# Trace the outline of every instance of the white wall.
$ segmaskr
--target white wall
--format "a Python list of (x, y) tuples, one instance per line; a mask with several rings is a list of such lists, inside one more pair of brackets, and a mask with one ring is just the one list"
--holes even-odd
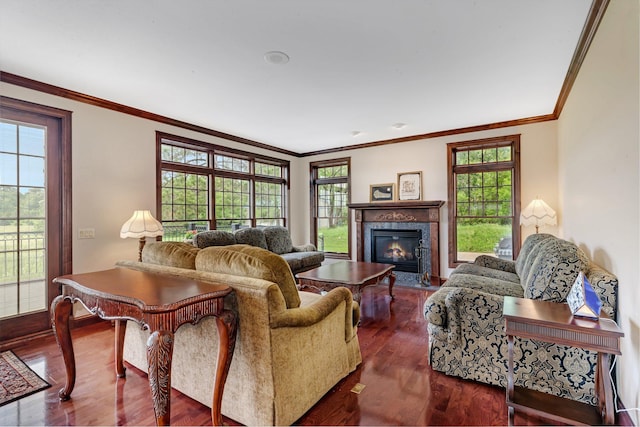
[[(636, 0), (617, 0), (610, 3), (559, 120), (558, 129), (560, 195), (564, 217), (562, 221), (562, 233), (564, 237), (575, 242), (597, 263), (616, 274), (619, 280), (618, 322), (625, 334), (622, 344), (622, 356), (618, 361), (619, 394), (627, 408), (640, 407), (640, 302), (640, 229), (638, 225), (640, 218), (640, 146), (639, 43), (640, 2)], [(637, 426), (638, 412), (632, 411)]]
[[(137, 259), (138, 249), (137, 239), (120, 239), (119, 234), (120, 228), (136, 209), (149, 209), (155, 216), (156, 198), (155, 158), (156, 130), (235, 148), (290, 160), (295, 158), (167, 125), (7, 84), (0, 82), (0, 94), (6, 96), (72, 111), (72, 210), (73, 238), (73, 273), (79, 273), (111, 268), (118, 259)], [(95, 239), (78, 239), (79, 228), (95, 228)]]
[[(555, 121), (457, 135), (347, 151), (304, 158), (299, 161), (306, 163), (299, 171), (301, 175), (297, 179), (301, 182), (306, 179), (306, 194), (308, 194), (308, 162), (343, 157), (351, 157), (352, 203), (369, 202), (369, 185), (381, 183), (397, 182), (397, 172), (422, 171), (423, 179), (422, 200), (447, 200), (447, 143), (479, 139), (505, 135), (521, 134), (521, 192), (523, 204), (528, 204), (535, 196), (540, 196), (562, 216), (559, 206), (557, 190), (557, 147), (556, 143), (557, 129)], [(448, 230), (447, 203), (441, 210), (440, 248), (441, 264), (441, 271), (444, 277), (448, 277)], [(536, 231), (531, 227), (522, 227), (523, 238)], [(546, 227), (541, 231), (558, 234), (557, 227)], [(304, 232), (309, 236), (309, 218), (306, 214)], [(352, 236), (352, 255), (355, 259), (356, 249), (355, 236)], [(308, 211), (309, 201), (307, 200), (304, 208)], [(304, 215), (293, 215), (294, 219), (300, 218)], [(352, 224), (356, 226), (352, 215)]]

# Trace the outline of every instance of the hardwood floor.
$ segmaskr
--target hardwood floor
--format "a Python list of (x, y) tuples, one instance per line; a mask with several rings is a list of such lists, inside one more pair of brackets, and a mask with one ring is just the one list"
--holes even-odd
[[(365, 288), (362, 300), (362, 320), (358, 333), (364, 362), (357, 370), (339, 383), (317, 404), (295, 423), (299, 425), (507, 425), (505, 389), (446, 376), (431, 369), (428, 364), (426, 323), (422, 314), (422, 307), (427, 295), (426, 290), (395, 286), (396, 299), (391, 304), (386, 285)], [(59, 402), (57, 392), (64, 384), (65, 372), (61, 355), (52, 335), (11, 348), (29, 366), (51, 384), (51, 388), (0, 407), (0, 425), (154, 425), (155, 421), (146, 374), (128, 365), (126, 379), (116, 379), (114, 369), (114, 330), (108, 321), (73, 330), (73, 339), (77, 365), (77, 379), (71, 401)], [(172, 394), (172, 425), (206, 425), (211, 423), (210, 409), (174, 390)], [(529, 417), (516, 413), (516, 425), (530, 425), (549, 424), (546, 420)], [(616, 420), (621, 425), (633, 425), (627, 414)], [(358, 395), (350, 390), (358, 383), (366, 386)], [(238, 425), (234, 421), (224, 418), (229, 425)]]

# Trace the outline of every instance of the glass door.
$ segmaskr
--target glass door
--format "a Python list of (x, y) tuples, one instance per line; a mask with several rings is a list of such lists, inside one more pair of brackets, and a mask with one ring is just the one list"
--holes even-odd
[(46, 210), (47, 212), (45, 177), (45, 166), (46, 128), (2, 120), (0, 124), (0, 289), (0, 319), (45, 310), (47, 306), (46, 275)]
[(0, 339), (6, 340), (45, 330), (50, 327), (49, 305), (58, 292), (58, 287), (52, 283), (53, 277), (70, 272), (70, 237), (63, 238), (70, 230), (63, 231), (63, 222), (65, 217), (64, 200), (69, 199), (70, 188), (66, 188), (64, 176), (64, 134), (65, 124), (61, 118), (34, 112), (40, 108), (31, 104), (26, 105), (27, 111), (12, 107), (21, 107), (20, 102), (3, 98), (0, 119)]

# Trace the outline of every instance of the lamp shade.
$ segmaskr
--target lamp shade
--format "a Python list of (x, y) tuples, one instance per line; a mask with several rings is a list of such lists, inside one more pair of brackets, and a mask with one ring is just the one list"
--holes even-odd
[(538, 226), (550, 225), (556, 225), (557, 221), (556, 212), (547, 204), (542, 199), (536, 198), (521, 212), (520, 219), (520, 224), (526, 226), (535, 225), (537, 230)]
[(149, 210), (136, 210), (131, 217), (123, 225), (120, 232), (120, 238), (134, 238), (155, 237), (163, 235), (163, 225), (153, 217)]

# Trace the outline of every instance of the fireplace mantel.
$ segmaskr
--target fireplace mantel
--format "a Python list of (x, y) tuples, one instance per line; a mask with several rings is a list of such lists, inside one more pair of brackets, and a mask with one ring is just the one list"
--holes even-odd
[(354, 210), (356, 226), (357, 256), (357, 261), (364, 261), (364, 224), (368, 222), (377, 222), (428, 223), (430, 230), (431, 264), (431, 285), (440, 285), (439, 229), (440, 217), (440, 208), (444, 205), (445, 201), (403, 201), (397, 202), (353, 203), (347, 206)]

